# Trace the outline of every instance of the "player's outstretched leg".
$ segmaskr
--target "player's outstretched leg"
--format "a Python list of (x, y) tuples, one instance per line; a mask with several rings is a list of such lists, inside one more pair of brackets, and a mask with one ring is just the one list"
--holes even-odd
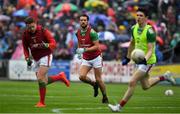
[(103, 98), (102, 99), (102, 103), (109, 103), (108, 98), (106, 92), (106, 88), (104, 82), (103, 82), (101, 77), (102, 73), (102, 68), (101, 67), (99, 68), (94, 68), (95, 77), (96, 79), (96, 83), (99, 87), (101, 91)]
[(101, 91), (103, 98), (102, 99), (102, 103), (109, 103), (108, 98), (106, 93), (106, 89), (105, 85), (102, 80), (98, 80), (97, 78), (97, 82)]

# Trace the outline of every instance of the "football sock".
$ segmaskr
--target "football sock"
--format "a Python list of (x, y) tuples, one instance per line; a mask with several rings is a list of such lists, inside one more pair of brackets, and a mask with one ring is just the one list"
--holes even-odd
[(39, 92), (40, 98), (40, 102), (44, 104), (45, 100), (46, 90), (46, 83), (41, 81), (39, 81)]
[(121, 102), (119, 103), (122, 108), (127, 102), (128, 101), (123, 100), (121, 100), (123, 101), (119, 101)]
[(106, 92), (104, 90), (102, 93), (103, 97), (107, 97)]
[(91, 85), (94, 86), (97, 84), (98, 86), (98, 83), (93, 81), (92, 80)]
[(48, 77), (48, 83), (46, 84), (50, 84), (54, 82), (52, 78), (53, 77)]
[(159, 77), (160, 81), (164, 81), (165, 79), (165, 77), (163, 76), (161, 76)]

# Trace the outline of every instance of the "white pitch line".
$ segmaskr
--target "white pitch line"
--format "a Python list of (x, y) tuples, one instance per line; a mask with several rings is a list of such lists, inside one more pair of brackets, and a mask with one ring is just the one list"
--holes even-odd
[[(57, 111), (61, 111), (65, 110), (63, 111), (74, 110), (93, 110), (97, 109), (95, 110), (109, 109), (108, 107), (98, 107), (88, 108), (82, 107), (74, 108), (70, 107), (72, 108), (61, 108), (53, 109), (53, 110)], [(128, 109), (165, 109), (163, 108), (170, 109), (175, 109), (180, 108), (180, 107), (125, 107)]]
[(108, 107), (102, 107), (90, 108), (80, 107), (78, 108), (60, 108), (52, 109), (52, 111), (56, 111), (69, 110), (89, 110), (96, 109), (97, 110), (108, 109)]
[(126, 108), (135, 109), (164, 109), (162, 108), (171, 109), (175, 109), (180, 108), (180, 107), (173, 107), (169, 106), (167, 107), (128, 107)]
[(59, 109), (52, 109), (52, 112), (60, 114), (62, 114), (62, 111)]
[[(35, 97), (39, 97), (39, 95), (21, 95), (15, 94), (17, 95), (9, 94), (0, 94), (0, 96), (4, 96), (5, 97), (9, 96), (16, 97), (32, 97), (30, 98)], [(70, 97), (71, 98), (72, 97), (79, 98), (77, 97), (82, 98), (87, 98), (92, 96), (88, 95), (90, 96), (72, 96), (74, 95), (70, 96), (65, 95), (67, 96), (60, 96), (56, 95), (58, 96), (53, 96), (47, 95), (46, 97), (52, 98), (56, 97), (61, 98), (66, 98)]]
[[(55, 96), (47, 95), (47, 97), (51, 98), (52, 96), (52, 98), (56, 97), (61, 98), (69, 98), (67, 97), (73, 98), (71, 97), (76, 98), (87, 98), (92, 97), (92, 95), (80, 96), (73, 96), (75, 95), (69, 96), (70, 95), (62, 96), (59, 95)], [(0, 96), (4, 97), (2, 96), (6, 97), (8, 96), (17, 97), (32, 97), (30, 98), (35, 97), (39, 97), (39, 95), (28, 95), (14, 94), (0, 94)], [(159, 97), (157, 96), (152, 97), (146, 96), (148, 97), (144, 96), (133, 96), (136, 98), (146, 98), (147, 100), (147, 98), (151, 99), (155, 97)], [(161, 97), (161, 100), (162, 98), (167, 99), (167, 96), (158, 96)], [(121, 96), (108, 96), (113, 98), (118, 97), (118, 98)], [(173, 99), (179, 100), (177, 99), (179, 99), (180, 101), (180, 97), (178, 98), (179, 97), (174, 98), (172, 95)]]
[[(99, 106), (97, 105), (102, 106), (102, 104), (98, 103), (91, 103), (77, 102), (73, 102), (69, 103), (63, 102), (52, 102), (54, 103), (50, 102), (52, 103), (48, 102), (47, 105), (48, 107), (48, 104), (55, 105), (60, 105), (58, 106), (65, 105), (74, 105), (78, 107), (80, 105), (85, 105), (90, 106), (88, 105)], [(33, 104), (30, 102), (17, 102), (19, 103), (15, 102), (10, 102), (12, 103), (8, 103), (12, 105), (12, 104), (17, 105), (19, 105), (22, 104), (20, 105), (25, 104)], [(3, 104), (7, 104), (5, 101)], [(24, 101), (26, 101), (25, 99)], [(31, 101), (32, 101), (32, 100), (31, 99)], [(0, 102), (0, 104), (1, 104), (1, 103)]]

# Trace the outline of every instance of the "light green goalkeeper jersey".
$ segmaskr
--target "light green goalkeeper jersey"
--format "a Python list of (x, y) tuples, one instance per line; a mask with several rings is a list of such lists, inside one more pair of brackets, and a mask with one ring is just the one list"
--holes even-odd
[(131, 30), (131, 34), (133, 39), (135, 43), (135, 48), (137, 48), (143, 50), (145, 53), (146, 54), (148, 50), (148, 43), (153, 43), (154, 47), (152, 55), (147, 61), (147, 64), (155, 64), (156, 62), (155, 46), (156, 38), (156, 34), (152, 28), (152, 26), (148, 25), (146, 25), (143, 29), (139, 27), (139, 25), (137, 24), (133, 26)]

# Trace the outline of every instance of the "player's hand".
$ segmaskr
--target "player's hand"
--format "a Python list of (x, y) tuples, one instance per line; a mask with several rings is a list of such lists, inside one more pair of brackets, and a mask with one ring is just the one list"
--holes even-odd
[(77, 54), (81, 54), (85, 52), (87, 50), (84, 48), (77, 48), (76, 52)]
[(145, 58), (136, 63), (137, 64), (142, 64), (147, 65), (147, 62)]
[(33, 62), (30, 58), (26, 58), (27, 66), (31, 66)]
[(77, 58), (80, 59), (82, 59), (82, 54), (77, 54)]
[(39, 43), (38, 46), (40, 48), (49, 48), (49, 43)]
[(123, 66), (128, 64), (130, 61), (130, 59), (126, 57), (122, 60), (122, 64)]

